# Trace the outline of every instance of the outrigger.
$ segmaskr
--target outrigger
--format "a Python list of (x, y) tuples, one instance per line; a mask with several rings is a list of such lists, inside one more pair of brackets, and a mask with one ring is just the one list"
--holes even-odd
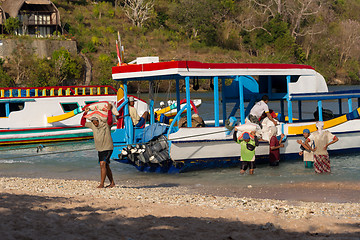
[[(296, 142), (305, 128), (315, 131), (315, 117), (320, 121), (324, 121), (325, 128), (336, 134), (342, 140), (330, 147), (330, 152), (343, 152), (356, 151), (360, 149), (360, 134), (359, 105), (360, 91), (351, 91), (329, 92), (324, 77), (311, 66), (294, 64), (234, 63), (204, 63), (193, 61), (181, 61), (159, 62), (151, 58), (142, 58), (139, 64), (133, 64), (117, 66), (112, 68), (112, 76), (114, 80), (121, 82), (125, 100), (121, 107), (124, 113), (124, 121), (113, 134), (115, 148), (111, 159), (131, 164), (143, 171), (168, 172), (181, 172), (198, 169), (231, 166), (239, 164), (239, 158), (240, 148), (232, 141), (232, 135), (225, 125), (226, 121), (235, 117), (239, 124), (246, 124), (246, 118), (254, 104), (264, 95), (268, 95), (272, 104), (278, 104), (280, 111), (278, 134), (284, 133), (286, 136), (285, 147), (281, 149), (282, 158), (298, 158), (299, 146)], [(184, 81), (186, 105), (181, 109), (177, 105), (177, 114), (169, 125), (156, 122), (154, 114), (154, 82), (159, 80), (176, 82), (176, 99), (180, 103), (180, 82)], [(213, 82), (213, 121), (205, 121), (205, 127), (196, 128), (192, 126), (192, 117), (190, 101), (191, 91), (190, 81), (195, 78), (206, 79)], [(150, 117), (150, 124), (145, 128), (134, 128), (131, 119), (128, 115), (127, 96), (127, 85), (129, 81), (149, 81)], [(256, 150), (256, 161), (261, 162), (268, 161), (269, 146), (267, 142), (262, 142)], [(338, 102), (338, 114), (331, 113), (325, 120), (324, 104)], [(306, 111), (318, 109), (318, 115), (310, 118), (304, 114), (303, 105), (306, 105)], [(178, 123), (182, 117), (186, 119), (187, 127), (179, 127)], [(347, 114), (343, 112), (344, 98), (347, 102), (348, 109)], [(184, 117), (183, 112), (188, 109)], [(298, 116), (293, 115), (297, 112)]]

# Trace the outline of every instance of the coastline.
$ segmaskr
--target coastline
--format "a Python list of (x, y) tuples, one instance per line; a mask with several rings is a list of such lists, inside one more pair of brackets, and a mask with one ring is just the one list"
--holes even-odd
[(239, 198), (244, 197), (262, 199), (268, 199), (290, 201), (316, 202), (323, 203), (360, 203), (360, 186), (359, 182), (309, 182), (285, 183), (274, 185), (261, 186), (253, 185), (234, 187), (213, 187), (207, 186), (204, 188), (198, 188), (189, 186), (187, 187), (203, 194), (210, 194), (227, 197), (235, 197)]
[[(0, 197), (1, 232), (5, 239), (33, 238), (40, 239), (62, 238), (73, 239), (98, 238), (102, 235), (109, 239), (185, 239), (189, 237), (197, 239), (235, 239), (274, 238), (287, 239), (292, 236), (301, 239), (324, 238), (330, 239), (342, 237), (348, 239), (359, 239), (360, 233), (360, 200), (340, 203), (323, 201), (316, 202), (295, 200), (289, 197), (285, 200), (267, 199), (265, 194), (260, 198), (256, 194), (257, 190), (250, 187), (243, 190), (249, 192), (249, 196), (245, 197), (239, 195), (229, 196), (206, 189), (196, 189), (174, 184), (155, 184), (149, 185), (128, 181), (111, 189), (96, 189), (98, 181), (33, 178), (23, 178), (1, 177), (0, 181), (1, 199)], [(311, 186), (305, 184), (301, 186), (298, 184), (293, 186), (285, 185), (278, 188), (286, 191), (293, 188), (295, 193)], [(328, 190), (340, 189), (346, 186), (333, 183), (325, 183), (321, 186)], [(355, 185), (347, 189), (359, 191)]]

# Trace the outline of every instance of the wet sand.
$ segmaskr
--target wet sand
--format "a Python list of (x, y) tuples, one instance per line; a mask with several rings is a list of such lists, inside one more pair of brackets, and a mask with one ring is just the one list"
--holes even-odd
[(316, 202), (345, 203), (350, 202), (356, 203), (360, 202), (360, 183), (342, 182), (314, 182), (310, 183), (304, 183), (282, 184), (275, 186), (252, 186), (252, 185), (237, 187), (214, 187), (208, 186), (203, 188), (202, 186), (197, 187), (191, 186), (187, 187), (194, 190), (194, 192), (200, 192), (203, 194), (212, 194), (220, 196), (241, 197), (246, 197), (264, 199), (291, 200), (295, 201)]
[[(287, 200), (265, 199), (268, 189), (249, 188), (243, 189), (252, 197), (236, 196), (226, 196), (224, 189), (216, 194), (213, 189), (193, 188), (171, 184), (148, 185), (137, 182), (128, 182), (111, 189), (95, 189), (99, 182), (91, 181), (44, 179), (7, 178), (0, 178), (0, 223), (1, 239), (112, 239), (246, 239), (287, 239), (291, 238), (302, 239), (360, 239), (360, 208), (359, 197), (356, 202), (352, 196), (346, 201), (346, 197), (342, 197), (342, 203), (322, 201), (301, 201), (297, 199), (298, 193), (308, 188), (308, 184), (300, 184), (292, 186), (283, 185), (277, 195), (278, 199), (293, 196)], [(323, 188), (336, 192), (339, 186), (335, 183), (323, 183)], [(294, 194), (288, 193), (290, 188)], [(358, 186), (351, 186), (358, 190)], [(271, 189), (272, 195), (276, 192)]]

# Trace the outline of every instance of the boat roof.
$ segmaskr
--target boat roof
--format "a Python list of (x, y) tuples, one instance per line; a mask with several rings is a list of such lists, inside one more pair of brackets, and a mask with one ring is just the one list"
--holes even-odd
[(302, 93), (296, 94), (298, 93), (292, 94), (290, 96), (290, 100), (296, 101), (311, 100), (326, 100), (337, 99), (356, 98), (360, 98), (360, 90), (346, 90), (344, 91), (336, 91), (328, 92), (314, 93), (310, 93), (306, 94)]
[(316, 72), (313, 67), (308, 65), (290, 64), (264, 63), (203, 63), (195, 61), (169, 61), (167, 62), (162, 62), (139, 64), (132, 64), (117, 66), (112, 68), (112, 76), (114, 80), (168, 80), (172, 79), (197, 76), (195, 77), (226, 77), (251, 75), (256, 76), (286, 75), (309, 76), (314, 76)]
[(60, 86), (38, 87), (10, 87), (0, 88), (0, 99), (27, 98), (31, 97), (32, 98), (55, 97), (75, 97), (94, 96), (98, 96), (117, 95), (117, 91), (114, 87), (106, 85), (90, 85), (88, 86)]

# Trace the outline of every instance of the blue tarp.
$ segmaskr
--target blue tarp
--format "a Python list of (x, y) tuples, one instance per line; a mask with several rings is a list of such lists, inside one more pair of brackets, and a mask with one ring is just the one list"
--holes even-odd
[(157, 137), (167, 132), (167, 126), (159, 123), (154, 123), (154, 124), (147, 126), (144, 130), (142, 138), (142, 142), (148, 142)]

